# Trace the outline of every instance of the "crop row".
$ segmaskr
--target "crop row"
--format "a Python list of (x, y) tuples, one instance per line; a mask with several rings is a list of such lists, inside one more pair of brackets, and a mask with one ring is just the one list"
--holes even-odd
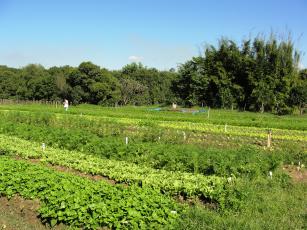
[[(242, 136), (266, 139), (268, 128), (249, 127), (237, 126), (226, 124), (220, 125), (204, 123), (197, 123), (182, 121), (152, 121), (146, 118), (140, 119), (120, 117), (115, 117), (84, 115), (75, 115), (69, 114), (65, 115), (61, 114), (57, 114), (35, 113), (30, 116), (27, 112), (7, 112), (3, 114), (5, 119), (20, 122), (25, 122), (29, 124), (34, 123), (40, 123), (46, 125), (69, 128), (72, 127), (76, 127), (90, 130), (97, 133), (101, 132), (101, 130), (106, 130), (110, 133), (112, 130), (122, 132), (125, 130), (134, 130), (134, 132), (148, 132), (148, 129), (158, 130), (162, 134), (168, 130), (192, 131), (198, 133), (226, 134), (233, 136)], [(307, 135), (305, 130), (297, 130), (277, 129), (272, 129), (274, 139), (298, 141), (307, 141)], [(193, 138), (197, 138), (196, 134)]]
[[(97, 117), (106, 117), (140, 119), (144, 119), (154, 121), (167, 121), (182, 122), (184, 121), (196, 123), (203, 123), (219, 125), (223, 125), (226, 123), (234, 126), (257, 127), (267, 128), (266, 127), (285, 129), (289, 129), (306, 130), (306, 122), (303, 116), (277, 116), (270, 114), (265, 114), (224, 110), (210, 110), (210, 119), (208, 119), (207, 110), (203, 113), (200, 113), (196, 115), (192, 115), (191, 113), (184, 113), (181, 111), (170, 111), (164, 110), (158, 112), (154, 111), (150, 111), (148, 107), (120, 107), (116, 108), (85, 105), (80, 105), (78, 106), (71, 107), (68, 113), (78, 115), (82, 114), (85, 115), (91, 115)], [(15, 105), (5, 106), (1, 105), (0, 110), (13, 110), (37, 112), (45, 111), (45, 112), (61, 114), (65, 113), (62, 108), (55, 108), (51, 106), (41, 105)]]
[[(197, 146), (172, 144), (163, 142), (143, 142), (136, 139), (129, 139), (127, 146), (124, 139), (119, 137), (100, 137), (90, 132), (79, 129), (68, 129), (45, 126), (15, 123), (2, 121), (0, 124), (0, 133), (7, 135), (16, 136), (24, 139), (47, 144), (47, 146), (69, 150), (75, 150), (88, 155), (95, 155), (96, 157), (124, 161), (156, 169), (162, 169), (170, 171), (175, 171), (195, 173), (199, 173), (205, 175), (229, 176), (234, 175), (237, 177), (247, 176), (251, 178), (260, 175), (266, 175), (268, 171), (274, 169), (278, 164), (284, 158), (284, 154), (277, 152), (269, 152), (252, 147), (247, 146), (236, 149), (201, 148)], [(305, 163), (306, 157), (302, 159), (300, 149), (296, 150), (292, 149), (293, 154), (287, 154), (287, 162), (300, 161)], [(262, 159), (260, 164), (258, 159)]]
[[(264, 139), (267, 137), (267, 133), (269, 129), (258, 128), (254, 127), (245, 127), (226, 125), (228, 124), (222, 125), (202, 124), (182, 122), (176, 122), (178, 123), (170, 122), (163, 122), (158, 125), (165, 128), (170, 128), (182, 130), (190, 130), (200, 132), (207, 132), (212, 133), (219, 134), (223, 133), (232, 136), (242, 136), (262, 138)], [(307, 132), (305, 131), (290, 130), (270, 129), (272, 131), (274, 139), (286, 140), (301, 141), (307, 141)]]
[(40, 199), (41, 205), (38, 211), (43, 222), (48, 223), (53, 226), (59, 223), (64, 223), (71, 226), (86, 229), (101, 229), (101, 227), (106, 227), (112, 229), (152, 229), (171, 228), (175, 221), (180, 215), (183, 209), (170, 198), (162, 195), (158, 192), (151, 189), (141, 188), (137, 186), (130, 186), (125, 188), (120, 185), (111, 185), (103, 181), (96, 182), (85, 178), (57, 172), (42, 166), (15, 160), (0, 155), (0, 196), (5, 196), (10, 197), (17, 195), (27, 199)]
[(217, 202), (221, 205), (222, 209), (226, 205), (232, 205), (228, 203), (228, 196), (236, 196), (236, 193), (231, 194), (235, 188), (235, 181), (233, 177), (230, 185), (225, 178), (214, 176), (204, 176), (199, 174), (195, 174), (151, 169), (153, 168), (145, 167), (122, 161), (118, 161), (98, 158), (90, 155), (74, 151), (61, 150), (61, 149), (48, 148), (44, 151), (35, 143), (27, 141), (17, 138), (0, 135), (0, 150), (5, 154), (16, 154), (25, 158), (41, 158), (41, 161), (72, 168), (83, 172), (105, 176), (118, 182), (123, 182), (131, 184), (137, 184), (143, 187), (149, 187), (153, 189), (158, 190), (163, 193), (174, 195), (182, 195), (186, 197), (191, 197), (195, 196)]

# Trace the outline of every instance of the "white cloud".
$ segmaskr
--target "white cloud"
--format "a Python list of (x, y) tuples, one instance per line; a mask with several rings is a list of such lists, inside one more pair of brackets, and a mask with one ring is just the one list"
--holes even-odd
[(143, 59), (144, 58), (140, 56), (136, 56), (132, 55), (133, 56), (129, 56), (128, 59), (129, 61), (134, 62), (141, 62)]

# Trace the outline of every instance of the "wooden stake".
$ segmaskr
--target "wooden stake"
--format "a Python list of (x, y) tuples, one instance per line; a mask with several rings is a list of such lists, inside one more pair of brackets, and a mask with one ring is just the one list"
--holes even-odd
[(268, 130), (268, 136), (267, 143), (267, 147), (270, 148), (272, 143), (272, 131), (270, 130)]

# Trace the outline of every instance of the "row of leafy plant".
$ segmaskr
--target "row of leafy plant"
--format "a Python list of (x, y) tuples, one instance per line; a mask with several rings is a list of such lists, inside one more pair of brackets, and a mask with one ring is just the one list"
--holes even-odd
[[(241, 112), (226, 110), (210, 110), (210, 117), (208, 120), (208, 111), (206, 108), (204, 113), (198, 113), (194, 115), (191, 113), (184, 113), (185, 109), (181, 109), (178, 111), (158, 111), (150, 110), (149, 107), (120, 107), (116, 108), (87, 105), (72, 106), (69, 111), (65, 112), (62, 108), (57, 108), (45, 105), (8, 105), (10, 106), (1, 105), (0, 108), (3, 111), (7, 110), (14, 111), (45, 112), (46, 113), (60, 114), (89, 115), (99, 118), (127, 118), (137, 120), (166, 121), (181, 122), (204, 123), (208, 124), (223, 125), (226, 123), (233, 126), (258, 127), (266, 128), (268, 127), (277, 129), (306, 130), (306, 120), (304, 116), (278, 116), (270, 114), (265, 114), (245, 112)], [(200, 111), (197, 107), (194, 111)], [(201, 112), (204, 109), (200, 109)]]
[(226, 149), (208, 148), (204, 149), (197, 146), (172, 144), (161, 142), (142, 142), (137, 140), (129, 139), (128, 145), (125, 144), (124, 138), (114, 137), (100, 137), (92, 133), (78, 129), (71, 129), (57, 128), (45, 126), (37, 126), (25, 124), (20, 124), (2, 121), (0, 124), (0, 133), (15, 136), (40, 143), (44, 143), (48, 146), (70, 150), (76, 150), (87, 155), (95, 155), (96, 157), (110, 159), (125, 161), (152, 168), (183, 172), (198, 173), (205, 175), (229, 176), (234, 175), (238, 177), (246, 176), (250, 178), (260, 175), (265, 175), (271, 170), (277, 167), (282, 161), (299, 163), (298, 161), (305, 162), (307, 158), (303, 150), (294, 146), (291, 153), (286, 153), (282, 151), (266, 151), (250, 146), (246, 146), (236, 149)]
[(227, 181), (226, 178), (215, 176), (204, 176), (200, 174), (196, 174), (180, 172), (172, 172), (164, 170), (157, 170), (147, 167), (137, 165), (123, 161), (118, 161), (98, 158), (90, 155), (74, 151), (55, 149), (50, 147), (43, 151), (37, 143), (27, 141), (14, 137), (0, 135), (0, 149), (2, 153), (8, 155), (17, 155), (24, 158), (38, 158), (43, 162), (47, 162), (56, 165), (60, 165), (88, 173), (105, 176), (118, 182), (124, 182), (130, 184), (137, 184), (142, 187), (149, 187), (164, 193), (176, 196), (180, 195), (186, 197), (196, 197), (219, 204), (220, 209), (232, 206), (238, 206), (242, 194), (235, 188), (236, 178), (231, 178), (231, 181)]
[[(268, 128), (235, 126), (227, 124), (227, 121), (222, 125), (202, 123), (166, 121), (161, 120), (159, 121), (152, 121), (146, 118), (140, 119), (116, 117), (102, 117), (83, 115), (78, 116), (74, 115), (66, 115), (47, 113), (31, 113), (31, 114), (23, 112), (5, 112), (3, 114), (5, 119), (8, 120), (22, 123), (33, 124), (33, 123), (51, 126), (70, 128), (72, 127), (85, 129), (102, 135), (107, 133), (111, 134), (121, 133), (134, 130), (133, 131), (141, 134), (145, 132), (151, 132), (154, 130), (158, 130), (161, 135), (170, 129), (174, 130), (191, 131), (198, 133), (204, 133), (202, 132), (217, 134), (225, 134), (233, 136), (245, 136), (265, 139), (267, 136)], [(307, 136), (305, 130), (270, 129), (272, 130), (274, 139), (298, 141), (307, 141)], [(193, 139), (197, 139), (198, 135), (190, 135)]]
[(64, 173), (59, 173), (45, 167), (11, 159), (0, 155), (0, 196), (5, 196), (10, 197), (17, 195), (27, 199), (40, 199), (41, 206), (38, 211), (43, 222), (53, 226), (59, 223), (63, 223), (73, 227), (78, 227), (84, 229), (101, 229), (101, 227), (106, 227), (112, 229), (154, 229), (171, 228), (183, 211), (183, 207), (176, 204), (174, 200), (152, 189), (142, 188), (135, 186), (124, 187), (120, 185), (111, 185), (103, 181), (96, 182), (92, 180)]

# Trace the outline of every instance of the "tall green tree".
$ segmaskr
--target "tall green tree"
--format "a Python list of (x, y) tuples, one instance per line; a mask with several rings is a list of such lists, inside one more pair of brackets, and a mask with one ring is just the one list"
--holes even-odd
[(294, 84), (290, 92), (290, 103), (298, 108), (301, 115), (304, 113), (304, 109), (306, 108), (307, 104), (307, 69), (302, 69), (299, 74), (299, 78), (297, 80)]
[(243, 41), (241, 46), (237, 45), (234, 41), (222, 38), (217, 47), (211, 46), (207, 46), (204, 51), (204, 55), (199, 57), (194, 57), (179, 67), (179, 78), (176, 82), (175, 92), (185, 104), (190, 105), (200, 104), (204, 101), (207, 105), (220, 108), (231, 108), (236, 107), (240, 109), (245, 109), (264, 112), (269, 111), (279, 114), (289, 113), (294, 105), (289, 104), (289, 100), (291, 88), (297, 78), (298, 72), (296, 67), (299, 59), (293, 43), (290, 39), (279, 41), (273, 33), (268, 40), (257, 36), (253, 41), (251, 39)]

